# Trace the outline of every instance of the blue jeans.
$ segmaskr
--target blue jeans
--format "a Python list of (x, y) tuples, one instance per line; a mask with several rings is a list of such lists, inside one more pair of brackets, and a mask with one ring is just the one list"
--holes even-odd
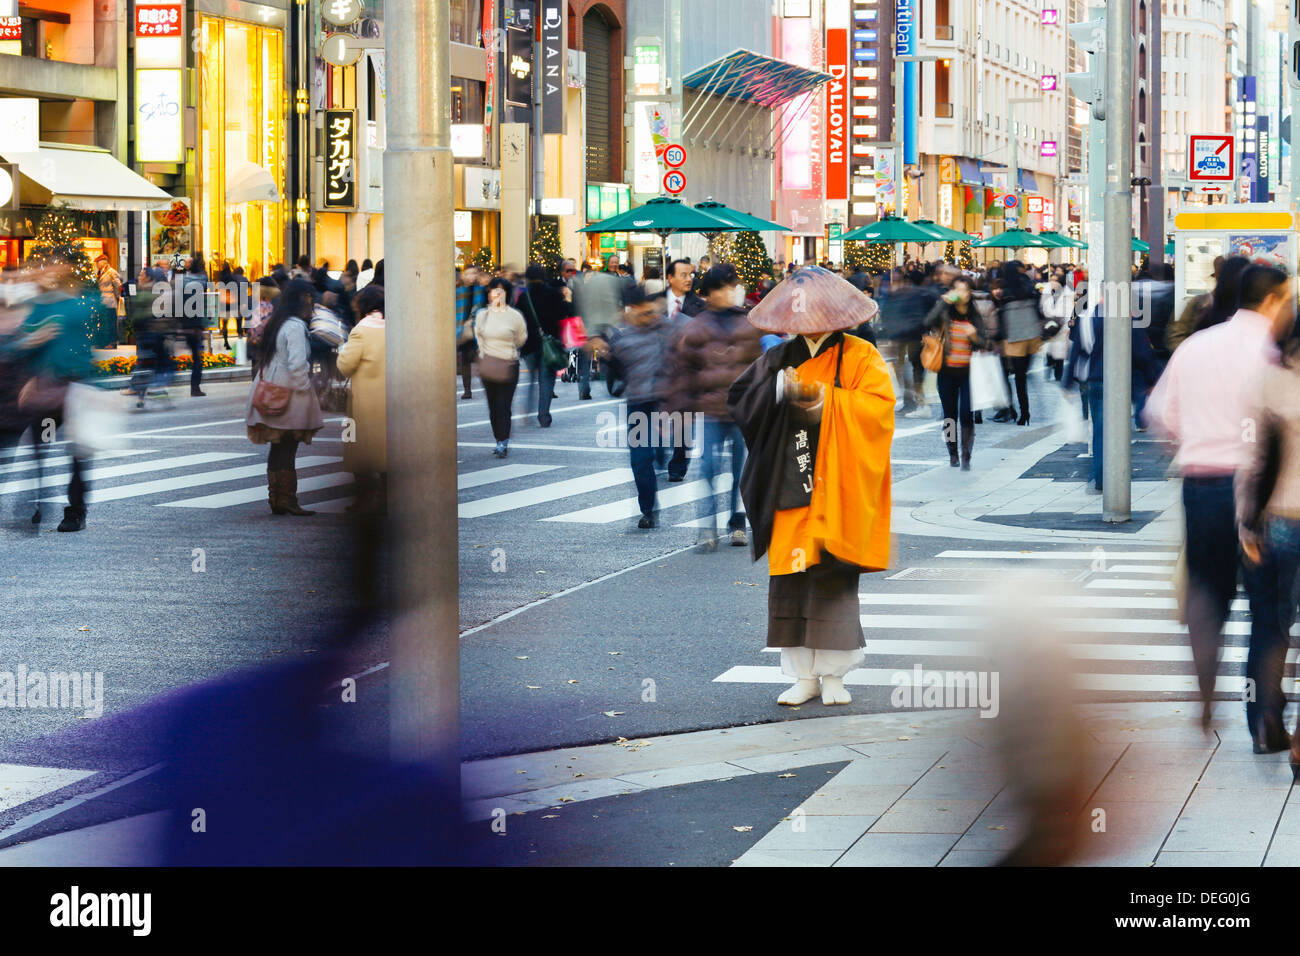
[(550, 407), (554, 394), (555, 370), (545, 365), (542, 350), (521, 356), (525, 365), (532, 373), (532, 381), (528, 388), (527, 408), (530, 413), (536, 408), (539, 424), (546, 425), (552, 421)]
[(1090, 479), (1099, 490), (1102, 486), (1103, 412), (1103, 393), (1102, 382), (1079, 382), (1084, 402), (1085, 418), (1090, 420), (1092, 428), (1092, 450)]
[[(718, 474), (723, 443), (727, 441), (731, 442), (731, 472), (733, 480), (730, 492), (730, 507), (731, 515), (728, 525), (729, 530), (745, 530), (746, 518), (740, 498), (740, 478), (745, 458), (746, 448), (740, 428), (734, 421), (709, 418), (703, 418), (703, 433), (701, 462), (702, 478), (713, 488), (715, 479)], [(716, 526), (714, 519), (714, 494), (709, 494), (699, 500), (698, 517), (707, 518)]]
[(1286, 654), (1290, 644), (1289, 634), (1296, 613), (1295, 588), (1297, 574), (1300, 569), (1300, 521), (1273, 518), (1267, 521), (1261, 565), (1255, 566), (1244, 560), (1245, 581), (1250, 600), (1251, 618), (1251, 639), (1245, 674), (1255, 688), (1254, 700), (1247, 699), (1246, 708), (1249, 727), (1255, 728), (1258, 714), (1271, 714), (1280, 720), (1287, 701), (1282, 686)]
[(655, 473), (655, 458), (660, 438), (651, 433), (648, 423), (657, 407), (657, 402), (627, 402), (628, 442), (631, 466), (637, 491), (639, 509), (643, 515), (652, 515), (656, 509), (656, 499), (657, 481)]

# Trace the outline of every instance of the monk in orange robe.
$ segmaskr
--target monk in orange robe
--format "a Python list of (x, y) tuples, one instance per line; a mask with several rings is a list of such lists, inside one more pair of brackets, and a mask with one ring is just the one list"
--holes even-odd
[(749, 454), (741, 478), (742, 497), (753, 529), (752, 544), (755, 561), (767, 552), (770, 565), (768, 647), (780, 648), (783, 671), (797, 682), (777, 699), (782, 704), (801, 704), (820, 694), (825, 705), (851, 702), (842, 678), (862, 660), (865, 643), (860, 623), (858, 583), (861, 572), (882, 570), (888, 565), (890, 537), (890, 459), (895, 399), (886, 363), (872, 344), (844, 332), (870, 319), (878, 309), (874, 301), (835, 274), (814, 266), (801, 269), (771, 292), (749, 315), (750, 322), (764, 331), (794, 333), (791, 339), (766, 351), (731, 387), (727, 403), (745, 438)]

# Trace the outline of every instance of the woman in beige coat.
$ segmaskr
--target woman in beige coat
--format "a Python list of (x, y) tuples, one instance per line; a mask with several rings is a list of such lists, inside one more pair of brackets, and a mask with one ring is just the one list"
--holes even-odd
[(340, 374), (351, 379), (348, 415), (354, 428), (354, 440), (343, 445), (344, 468), (356, 475), (357, 499), (350, 511), (383, 513), (385, 504), (387, 460), (386, 455), (386, 390), (384, 288), (371, 284), (355, 295), (353, 305), (358, 321), (338, 353), (337, 367)]

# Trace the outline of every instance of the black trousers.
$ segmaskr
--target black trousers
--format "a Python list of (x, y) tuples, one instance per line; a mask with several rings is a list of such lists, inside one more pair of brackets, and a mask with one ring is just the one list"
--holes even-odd
[(503, 382), (482, 381), (487, 398), (490, 419), (494, 437), (498, 442), (509, 440), (511, 430), (511, 416), (513, 397), (518, 383), (519, 367), (516, 361), (509, 377)]
[(1013, 376), (1020, 416), (1023, 417), (1029, 413), (1028, 383), (1027, 374), (1032, 355), (1012, 357), (1008, 360), (1010, 364), (1010, 370)]
[(199, 391), (201, 385), (202, 373), (202, 346), (203, 336), (197, 332), (185, 332), (186, 343), (192, 359), (192, 366), (190, 382), (191, 392)]

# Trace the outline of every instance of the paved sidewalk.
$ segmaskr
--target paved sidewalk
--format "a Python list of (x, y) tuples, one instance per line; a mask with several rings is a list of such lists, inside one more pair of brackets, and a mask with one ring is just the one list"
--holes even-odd
[[(979, 866), (994, 864), (1021, 838), (1023, 822), (993, 746), (996, 720), (981, 719), (969, 711), (927, 711), (799, 720), (493, 759), (465, 765), (463, 783), (469, 816), (486, 828), (495, 811), (557, 820), (555, 844), (533, 834), (537, 864), (545, 864), (548, 849), (573, 859), (588, 815), (574, 804), (590, 805), (593, 817), (610, 817), (649, 790), (772, 774), (794, 781), (803, 767), (834, 775), (792, 810), (764, 819), (736, 820), (738, 827), (751, 826), (756, 841), (733, 861), (740, 866)], [(1212, 735), (1201, 733), (1194, 703), (1097, 704), (1081, 710), (1091, 752), (1084, 755), (1087, 799), (1080, 809), (1089, 828), (1077, 864), (1116, 866), (1291, 866), (1300, 862), (1300, 815), (1285, 754), (1253, 756), (1240, 714), (1240, 703), (1218, 704)], [(591, 846), (589, 862), (618, 863), (619, 846)], [(733, 837), (722, 826), (711, 837), (720, 841)], [(630, 846), (637, 839), (631, 823), (626, 838)], [(569, 823), (559, 815), (566, 810), (576, 814)], [(838, 772), (822, 770), (826, 764), (842, 765)]]

